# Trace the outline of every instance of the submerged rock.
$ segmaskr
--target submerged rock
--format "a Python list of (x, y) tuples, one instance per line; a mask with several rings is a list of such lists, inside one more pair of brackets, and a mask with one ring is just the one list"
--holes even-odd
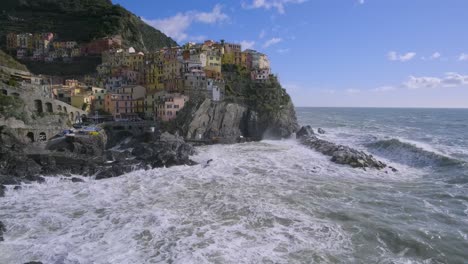
[[(335, 144), (335, 143), (320, 139), (314, 135), (304, 135), (298, 138), (302, 144), (323, 154), (331, 157), (331, 161), (338, 164), (348, 165), (354, 168), (374, 168), (379, 170), (388, 167), (384, 162), (379, 161), (372, 156), (362, 151), (357, 150), (346, 146)], [(305, 131), (308, 128), (303, 127)]]
[(5, 188), (7, 188), (3, 185), (0, 185), (0, 197), (4, 197), (5, 192)]
[(4, 223), (0, 221), (0, 241), (4, 241), (3, 234), (5, 231), (6, 233), (6, 229), (4, 224), (2, 224)]
[(327, 132), (321, 128), (318, 128), (317, 132), (320, 134), (324, 134)]
[(311, 126), (307, 125), (307, 126), (300, 127), (302, 128), (296, 133), (296, 137), (298, 138), (301, 138), (311, 136), (315, 134)]
[(79, 178), (73, 177), (72, 176), (71, 181), (74, 183), (79, 183), (84, 182), (84, 180)]

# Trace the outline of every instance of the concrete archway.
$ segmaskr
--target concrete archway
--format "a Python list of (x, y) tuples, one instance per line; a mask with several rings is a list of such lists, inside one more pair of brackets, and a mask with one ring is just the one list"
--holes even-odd
[(47, 136), (45, 132), (41, 132), (39, 135), (39, 139), (37, 140), (42, 141), (47, 141)]
[(51, 113), (53, 113), (53, 107), (52, 103), (48, 102), (46, 103), (45, 104), (46, 108), (46, 112)]
[(43, 113), (43, 109), (42, 102), (41, 100), (34, 100), (35, 110), (38, 113)]
[(34, 133), (32, 132), (28, 132), (26, 136), (28, 139), (30, 143), (31, 143), (35, 142)]

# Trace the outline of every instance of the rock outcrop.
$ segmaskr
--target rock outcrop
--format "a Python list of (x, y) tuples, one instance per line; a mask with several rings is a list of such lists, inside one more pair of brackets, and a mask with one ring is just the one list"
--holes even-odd
[(196, 164), (189, 158), (196, 152), (192, 145), (185, 143), (182, 137), (172, 135), (166, 132), (160, 135), (153, 133), (147, 133), (141, 137), (128, 140), (111, 149), (106, 151), (107, 158), (109, 163), (103, 166), (100, 171), (96, 176), (96, 179), (103, 179), (118, 176), (136, 169), (144, 169), (162, 167), (168, 167), (178, 165), (192, 165)]
[(340, 145), (321, 139), (314, 135), (309, 125), (305, 127), (302, 127), (300, 131), (301, 133), (297, 135), (297, 139), (303, 144), (308, 147), (323, 154), (331, 157), (331, 161), (338, 164), (348, 165), (354, 168), (364, 168), (362, 169), (371, 168), (378, 169), (378, 170), (386, 168), (388, 166), (386, 164), (374, 158), (373, 156), (366, 153), (346, 146)]
[(254, 140), (259, 140), (263, 138), (273, 138), (275, 139), (288, 137), (297, 130), (298, 127), (295, 112), (292, 103), (286, 105), (281, 109), (273, 114), (259, 113), (248, 106), (240, 103), (230, 102), (213, 102), (209, 98), (200, 103), (189, 105), (181, 111), (181, 115), (177, 118), (175, 127), (177, 131), (188, 139), (201, 140), (211, 140), (215, 139), (219, 142), (224, 143), (235, 143), (241, 138), (246, 138)]
[[(144, 169), (175, 165), (194, 164), (190, 159), (190, 155), (194, 154), (194, 149), (191, 145), (184, 142), (183, 138), (166, 133), (149, 132), (141, 136), (119, 144), (119, 148), (105, 149), (107, 138), (104, 132), (99, 135), (91, 136), (60, 137), (50, 141), (46, 144), (35, 144), (29, 145), (22, 143), (6, 128), (2, 127), (0, 131), (0, 187), (4, 185), (16, 185), (21, 182), (44, 181), (41, 175), (78, 175), (89, 176), (96, 175), (96, 179), (100, 179), (118, 176), (136, 169)], [(72, 178), (71, 182), (80, 182), (79, 178)], [(0, 188), (0, 197), (3, 194), (3, 188)]]

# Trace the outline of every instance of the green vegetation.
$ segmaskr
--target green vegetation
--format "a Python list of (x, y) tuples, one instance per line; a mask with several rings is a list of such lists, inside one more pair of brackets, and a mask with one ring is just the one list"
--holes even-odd
[(12, 117), (22, 121), (26, 122), (26, 115), (24, 110), (25, 104), (23, 100), (21, 98), (13, 96), (8, 96), (1, 94), (0, 95), (0, 116), (2, 116), (7, 119)]
[(93, 73), (96, 71), (96, 67), (101, 63), (101, 57), (82, 57), (80, 58), (74, 58), (74, 61), (72, 63), (60, 62), (55, 62), (51, 63), (39, 61), (24, 61), (24, 62), (32, 73), (41, 74), (55, 76), (69, 77), (80, 76)]
[(0, 51), (0, 66), (4, 66), (7, 67), (24, 71), (28, 71), (28, 70), (25, 65), (22, 64), (18, 62), (10, 56), (1, 50)]
[(108, 36), (115, 35), (122, 35), (124, 46), (132, 46), (139, 50), (148, 51), (154, 51), (165, 46), (175, 46), (177, 43), (159, 31), (146, 24), (139, 18), (122, 7), (118, 5), (113, 5), (110, 0), (2, 0), (2, 4), (0, 8), (0, 44), (5, 44), (5, 35), (9, 32), (55, 32), (63, 40), (74, 40), (82, 43)]
[(271, 76), (267, 82), (261, 83), (252, 81), (250, 77), (250, 72), (245, 68), (241, 68), (236, 65), (223, 65), (223, 75), (226, 81), (226, 100), (236, 102), (240, 101), (259, 112), (265, 114), (274, 114), (281, 110), (285, 106), (289, 104), (291, 100), (285, 89), (281, 85), (275, 76)]

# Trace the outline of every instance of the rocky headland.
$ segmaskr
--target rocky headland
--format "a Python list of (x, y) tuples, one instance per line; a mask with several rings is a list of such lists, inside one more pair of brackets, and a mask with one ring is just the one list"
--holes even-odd
[[(361, 168), (365, 170), (368, 168), (380, 170), (387, 168), (388, 165), (383, 162), (378, 160), (371, 155), (359, 150), (354, 149), (350, 147), (341, 145), (321, 139), (315, 134), (311, 126), (307, 125), (302, 127), (297, 133), (296, 136), (299, 142), (311, 149), (331, 157), (331, 161), (338, 164), (348, 165), (354, 168)], [(326, 132), (320, 128), (316, 131), (320, 134), (325, 134)], [(392, 167), (388, 167), (390, 169), (395, 173), (396, 169)]]

